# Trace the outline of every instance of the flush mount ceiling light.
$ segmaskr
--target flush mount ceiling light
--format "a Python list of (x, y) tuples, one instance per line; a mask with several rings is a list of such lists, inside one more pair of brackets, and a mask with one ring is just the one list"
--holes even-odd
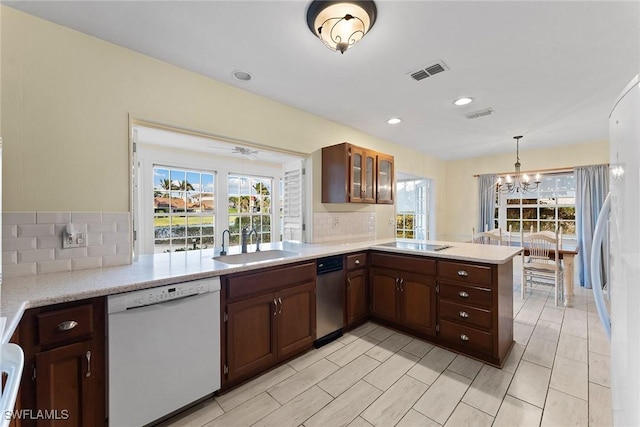
[(396, 117), (388, 119), (387, 123), (392, 125), (399, 124), (402, 120), (399, 118)]
[(312, 33), (318, 37), (329, 49), (343, 53), (360, 40), (374, 25), (377, 13), (377, 9), (373, 1), (358, 1), (354, 0), (332, 1), (313, 0), (307, 10), (307, 24)]
[(525, 193), (536, 190), (541, 182), (540, 174), (536, 174), (535, 181), (530, 184), (528, 174), (521, 174), (521, 164), (519, 158), (519, 141), (523, 136), (514, 136), (514, 139), (516, 139), (517, 149), (514, 178), (512, 179), (510, 175), (506, 175), (504, 183), (502, 177), (499, 177), (497, 183), (497, 188), (499, 192), (503, 194), (512, 193)]
[(232, 72), (232, 74), (235, 79), (240, 81), (247, 82), (251, 80), (252, 80), (252, 75), (248, 72), (237, 70)]
[(473, 102), (474, 100), (473, 98), (469, 97), (461, 97), (453, 101), (453, 104), (457, 106), (462, 106), (467, 105)]

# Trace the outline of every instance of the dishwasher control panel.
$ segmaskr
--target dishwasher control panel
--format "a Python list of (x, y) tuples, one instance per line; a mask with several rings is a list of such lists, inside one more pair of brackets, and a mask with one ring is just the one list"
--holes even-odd
[(108, 299), (108, 309), (109, 313), (166, 302), (191, 296), (211, 292), (215, 292), (220, 290), (220, 281), (219, 277), (205, 279), (185, 282), (157, 287), (110, 296)]

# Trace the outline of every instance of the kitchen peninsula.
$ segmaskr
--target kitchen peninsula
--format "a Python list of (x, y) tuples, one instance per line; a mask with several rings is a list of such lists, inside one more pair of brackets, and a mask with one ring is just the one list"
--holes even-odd
[[(196, 280), (220, 277), (222, 284), (220, 300), (220, 354), (223, 392), (311, 348), (316, 337), (315, 301), (316, 297), (315, 263), (318, 258), (334, 255), (345, 255), (348, 273), (344, 277), (346, 293), (350, 292), (349, 258), (360, 262), (355, 274), (363, 277), (358, 291), (346, 299), (357, 298), (364, 311), (350, 320), (345, 316), (345, 330), (371, 320), (499, 367), (505, 362), (513, 344), (513, 258), (522, 250), (518, 248), (434, 241), (420, 244), (379, 240), (349, 243), (317, 244), (279, 243), (263, 245), (261, 252), (220, 257), (218, 251), (206, 250), (144, 256), (131, 265), (7, 279), (2, 286), (2, 314), (7, 317), (7, 327), (1, 341), (17, 341), (25, 350), (26, 360), (34, 360), (35, 355), (73, 350), (74, 369), (84, 372), (90, 360), (96, 362), (86, 385), (97, 398), (88, 400), (79, 394), (76, 401), (79, 408), (99, 402), (101, 409), (106, 385), (105, 367), (109, 363), (104, 347), (106, 324), (105, 302), (107, 296), (139, 290), (189, 283)], [(253, 320), (263, 318), (269, 326), (262, 335), (266, 352), (272, 354), (267, 360), (259, 350), (254, 360), (246, 351), (240, 360), (234, 352), (235, 346), (248, 340), (257, 345), (252, 336), (256, 331), (236, 319), (237, 307), (255, 307)], [(61, 367), (52, 358), (50, 363), (41, 365), (36, 385), (23, 383), (22, 407), (56, 406), (58, 392), (53, 388), (47, 395), (51, 402), (40, 403), (33, 387), (50, 389), (49, 385), (39, 384)], [(276, 321), (276, 315), (283, 313), (295, 322)], [(308, 326), (291, 330), (281, 329), (294, 324)], [(73, 323), (78, 327), (66, 329), (59, 326)], [(91, 412), (101, 418), (103, 409)]]

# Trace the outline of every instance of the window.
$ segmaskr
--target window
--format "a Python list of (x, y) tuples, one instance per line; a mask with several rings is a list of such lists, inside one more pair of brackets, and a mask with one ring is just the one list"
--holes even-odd
[(544, 176), (536, 191), (524, 194), (520, 193), (506, 194), (496, 193), (495, 226), (507, 231), (511, 225), (512, 232), (520, 233), (521, 228), (527, 233), (533, 225), (534, 231), (554, 231), (561, 226), (564, 235), (575, 235), (576, 231), (575, 224), (575, 177), (573, 173), (564, 173)]
[[(303, 179), (306, 160), (303, 156), (285, 152), (264, 150), (248, 150), (248, 155), (236, 145), (207, 137), (135, 125), (132, 129), (134, 148), (132, 155), (132, 204), (135, 256), (155, 253), (220, 248), (223, 230), (230, 229), (230, 245), (225, 235), (225, 246), (239, 248), (242, 228), (255, 229), (264, 243), (286, 240), (304, 241), (305, 233), (311, 232), (309, 227), (305, 230), (303, 215), (310, 210), (304, 197), (304, 189), (311, 190), (311, 184)], [(257, 238), (252, 234), (249, 244), (255, 244)]]
[(396, 237), (400, 238), (416, 240), (427, 240), (430, 238), (429, 227), (430, 222), (429, 211), (429, 193), (430, 189), (429, 180), (423, 179), (406, 179), (397, 181), (396, 192), (397, 197), (396, 208)]
[(153, 206), (154, 252), (166, 252), (186, 250), (190, 247), (213, 247), (215, 242), (215, 205), (214, 201), (215, 179), (215, 173), (156, 166), (153, 169), (154, 182), (153, 187)]
[[(240, 237), (242, 228), (255, 229), (262, 242), (271, 242), (271, 228), (272, 210), (271, 203), (272, 197), (273, 179), (266, 177), (255, 177), (230, 174), (228, 178), (228, 214), (230, 237), (230, 245), (240, 245)], [(251, 243), (256, 243), (255, 235), (251, 233)]]

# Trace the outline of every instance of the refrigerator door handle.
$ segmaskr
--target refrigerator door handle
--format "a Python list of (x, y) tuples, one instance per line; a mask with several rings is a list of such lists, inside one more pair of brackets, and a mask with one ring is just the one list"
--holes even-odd
[(602, 280), (600, 268), (600, 263), (602, 248), (602, 244), (610, 209), (610, 193), (608, 193), (599, 214), (594, 231), (590, 262), (590, 270), (595, 304), (602, 324), (610, 341), (611, 337), (611, 327), (610, 316), (605, 304), (602, 287)]

